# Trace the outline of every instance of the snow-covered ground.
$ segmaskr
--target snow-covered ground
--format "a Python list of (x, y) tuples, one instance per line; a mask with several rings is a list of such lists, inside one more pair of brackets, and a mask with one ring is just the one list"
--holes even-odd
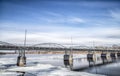
[[(21, 74), (25, 76), (102, 76), (104, 75), (92, 74), (86, 72), (82, 72), (72, 71), (70, 69), (66, 68), (65, 67), (63, 63), (63, 55), (61, 54), (51, 55), (53, 54), (49, 55), (51, 54), (46, 55), (46, 54), (41, 55), (39, 54), (40, 55), (36, 54), (28, 54), (26, 55), (27, 59), (27, 65), (24, 67), (20, 67), (16, 66), (17, 56), (19, 55), (14, 54), (12, 55), (13, 54), (7, 55), (0, 56), (0, 76), (17, 76)], [(73, 61), (75, 62), (73, 66), (74, 66), (74, 68), (78, 67), (78, 66), (80, 67), (89, 66), (88, 62), (83, 58), (86, 58), (86, 55), (75, 55), (73, 56), (75, 60)], [(79, 58), (78, 59), (78, 60), (75, 59)]]

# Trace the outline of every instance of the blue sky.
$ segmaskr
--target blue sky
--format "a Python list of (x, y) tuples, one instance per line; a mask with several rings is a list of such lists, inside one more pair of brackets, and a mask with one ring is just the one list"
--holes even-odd
[(1, 9), (0, 16), (0, 41), (4, 41), (16, 43), (23, 43), (24, 37), (24, 30), (26, 29), (28, 30), (28, 34), (27, 39), (28, 44), (36, 43), (53, 42), (64, 44), (65, 43), (69, 43), (69, 45), (71, 41), (70, 40), (72, 36), (73, 40), (73, 44), (88, 44), (94, 41), (95, 42), (101, 44), (120, 44), (120, 1), (118, 0), (0, 0), (0, 11)]

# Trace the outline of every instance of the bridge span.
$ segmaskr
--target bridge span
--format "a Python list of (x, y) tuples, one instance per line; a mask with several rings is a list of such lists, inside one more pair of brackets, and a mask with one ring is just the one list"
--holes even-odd
[(120, 49), (116, 48), (110, 48), (112, 47), (104, 48), (99, 48), (91, 47), (91, 48), (86, 46), (82, 47), (84, 46), (77, 46), (67, 47), (63, 45), (55, 43), (43, 43), (30, 46), (27, 46), (17, 45), (5, 42), (0, 41), (0, 50), (17, 50), (19, 51), (19, 55), (17, 59), (17, 66), (25, 66), (26, 64), (26, 58), (25, 54), (26, 52), (24, 51), (29, 50), (33, 50), (31, 51), (37, 50), (41, 50), (42, 52), (42, 50), (46, 51), (50, 50), (51, 51), (57, 51), (55, 50), (60, 51), (64, 51), (65, 55), (64, 53), (63, 59), (65, 66), (70, 66), (71, 70), (72, 69), (71, 67), (73, 64), (73, 51), (88, 51), (87, 55), (86, 53), (87, 57), (87, 61), (89, 61), (89, 65), (90, 64), (94, 65), (97, 57), (96, 58), (96, 53), (94, 52), (99, 51), (100, 51), (100, 56), (102, 59), (103, 63), (104, 63), (111, 59), (111, 57), (113, 61), (117, 59), (115, 58), (120, 58)]
[(57, 51), (55, 50), (60, 51), (70, 51), (72, 47), (73, 52), (74, 51), (104, 51), (111, 52), (115, 51), (116, 52), (120, 51), (120, 49), (115, 49), (110, 47), (106, 48), (94, 48), (96, 47), (92, 48), (94, 47), (81, 46), (77, 45), (78, 46), (67, 47), (61, 44), (55, 43), (45, 43), (37, 44), (30, 46), (25, 46), (25, 47), (21, 45), (13, 44), (5, 42), (0, 41), (0, 50), (24, 50), (22, 49), (27, 50), (46, 50), (47, 51), (48, 50)]

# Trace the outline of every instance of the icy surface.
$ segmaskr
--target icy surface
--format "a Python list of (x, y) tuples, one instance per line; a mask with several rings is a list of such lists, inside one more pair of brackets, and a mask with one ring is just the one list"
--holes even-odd
[[(17, 56), (19, 56), (14, 54), (12, 55), (6, 55), (0, 56), (0, 76), (17, 76), (22, 74), (24, 76), (103, 76), (101, 75), (95, 74), (91, 74), (86, 72), (82, 72), (70, 71), (70, 69), (69, 68), (65, 68), (64, 64), (63, 63), (63, 56), (62, 54), (58, 55), (59, 54), (55, 55), (48, 55), (42, 54), (44, 55), (39, 55), (35, 54), (37, 55), (31, 54), (32, 55), (28, 54), (26, 55), (27, 59), (27, 65), (24, 67), (20, 67), (16, 66)], [(82, 58), (81, 59), (86, 57), (86, 55), (74, 55), (74, 59), (78, 58)], [(82, 63), (79, 65), (83, 67), (85, 64), (85, 66), (89, 64), (88, 63), (84, 64), (85, 63)], [(78, 63), (74, 64), (74, 67), (76, 64)], [(83, 60), (84, 62), (84, 59)]]

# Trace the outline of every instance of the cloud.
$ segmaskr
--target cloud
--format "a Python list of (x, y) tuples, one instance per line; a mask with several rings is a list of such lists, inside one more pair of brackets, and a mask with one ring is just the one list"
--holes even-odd
[(78, 17), (71, 17), (73, 18), (68, 18), (68, 22), (77, 23), (82, 23), (86, 22), (82, 19)]
[(118, 10), (112, 10), (110, 11), (111, 15), (115, 20), (120, 21), (120, 9), (116, 9)]
[(120, 39), (120, 34), (116, 34), (112, 35), (108, 35), (107, 38), (118, 39)]
[(74, 24), (79, 23), (84, 23), (86, 21), (81, 18), (77, 17), (56, 17), (54, 18), (41, 18), (41, 20), (45, 21), (43, 22), (52, 23), (69, 23), (70, 25), (70, 23)]
[(52, 16), (59, 17), (64, 16), (62, 14), (54, 12), (48, 11), (43, 12), (45, 13)]
[(86, 21), (80, 17), (77, 17), (73, 15), (67, 14), (69, 15), (65, 15), (61, 13), (48, 11), (44, 11), (45, 16), (44, 14), (41, 18), (41, 15), (39, 18), (39, 15), (37, 16), (38, 18), (39, 19), (47, 23), (83, 23)]
[[(13, 42), (22, 44), (24, 40), (24, 30), (27, 29), (28, 31), (27, 39), (27, 43), (30, 44), (35, 43), (33, 44), (48, 42), (60, 43), (65, 44), (65, 43), (70, 44), (71, 44), (71, 36), (73, 39), (73, 43), (76, 44), (84, 44), (86, 45), (94, 41), (99, 43), (97, 44), (106, 43), (118, 43), (120, 42), (119, 35), (120, 37), (119, 31), (120, 33), (119, 22), (117, 21), (120, 21), (120, 9), (111, 10), (108, 15), (107, 10), (107, 9), (112, 8), (118, 7), (118, 4), (109, 2), (111, 3), (110, 4), (105, 2), (91, 2), (80, 4), (82, 3), (76, 2), (56, 2), (52, 4), (46, 4), (38, 5), (30, 2), (26, 7), (26, 4), (18, 3), (18, 5), (14, 4), (7, 5), (8, 8), (4, 9), (8, 12), (3, 11), (4, 14), (2, 15), (7, 16), (8, 19), (4, 18), (0, 18), (5, 20), (1, 20), (1, 22), (3, 22), (4, 21), (5, 23), (0, 23), (0, 41), (4, 41), (13, 43)], [(104, 6), (102, 6), (98, 4), (102, 4)], [(14, 7), (11, 9), (10, 8), (10, 7)], [(8, 11), (11, 10), (14, 10), (12, 11)], [(63, 4), (63, 5), (60, 4), (64, 3)], [(58, 7), (55, 6), (58, 5)]]
[[(73, 44), (78, 44), (91, 45), (93, 41), (97, 43), (97, 45), (100, 44), (110, 44), (108, 43), (116, 44), (120, 42), (120, 39), (119, 38), (117, 39), (113, 37), (109, 37), (112, 36), (119, 36), (119, 32), (120, 32), (119, 28), (113, 27), (91, 27), (83, 28), (79, 27), (65, 26), (45, 25), (47, 26), (36, 26), (38, 27), (30, 25), (29, 27), (27, 26), (26, 28), (28, 29), (27, 40), (27, 44), (31, 44), (46, 43), (50, 42), (53, 43), (67, 44), (71, 44), (71, 36), (73, 39)], [(14, 24), (14, 26), (11, 22), (11, 24), (7, 23), (5, 24), (7, 25), (2, 27), (5, 29), (1, 30), (0, 31), (0, 41), (3, 41), (13, 43), (23, 44), (24, 38), (24, 31), (23, 27), (20, 27), (21, 24)], [(14, 28), (19, 27), (16, 29)]]

